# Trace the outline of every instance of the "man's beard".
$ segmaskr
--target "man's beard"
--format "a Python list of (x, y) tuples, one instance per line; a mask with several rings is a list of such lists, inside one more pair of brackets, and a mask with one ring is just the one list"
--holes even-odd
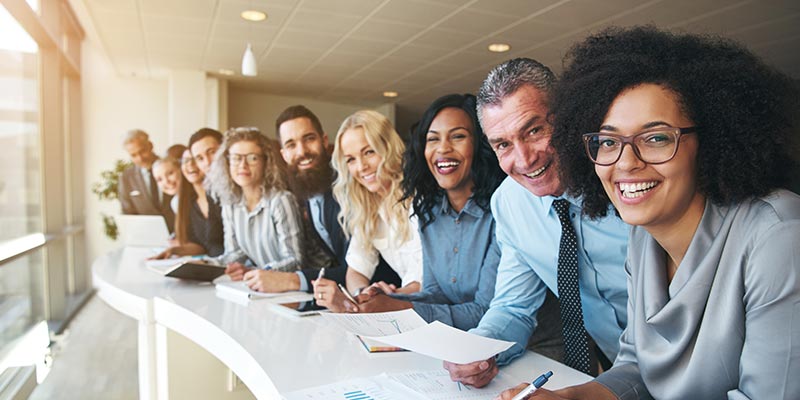
[(290, 166), (290, 173), (291, 177), (290, 182), (291, 190), (299, 200), (304, 201), (317, 194), (324, 193), (330, 189), (334, 179), (334, 172), (330, 164), (330, 157), (326, 155), (319, 155), (320, 163), (312, 168), (301, 170), (294, 166)]

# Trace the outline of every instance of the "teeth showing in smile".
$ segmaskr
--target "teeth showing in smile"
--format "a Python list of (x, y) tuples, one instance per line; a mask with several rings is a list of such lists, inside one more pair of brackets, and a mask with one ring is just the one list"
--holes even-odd
[(618, 185), (622, 196), (626, 198), (635, 198), (640, 197), (657, 185), (658, 183), (656, 180), (651, 182), (627, 183), (619, 183)]
[(306, 159), (300, 160), (298, 163), (298, 165), (302, 166), (306, 166), (311, 164), (313, 160), (312, 158), (308, 158)]
[(366, 175), (362, 175), (362, 179), (365, 181), (370, 181), (374, 179), (375, 178), (375, 174), (373, 172), (372, 174)]
[(452, 160), (449, 160), (445, 161), (437, 161), (436, 163), (436, 167), (440, 169), (449, 169), (454, 168), (460, 165), (460, 162)]
[(542, 175), (545, 170), (549, 167), (549, 164), (546, 165), (530, 173), (524, 175), (530, 178), (536, 178), (541, 175)]

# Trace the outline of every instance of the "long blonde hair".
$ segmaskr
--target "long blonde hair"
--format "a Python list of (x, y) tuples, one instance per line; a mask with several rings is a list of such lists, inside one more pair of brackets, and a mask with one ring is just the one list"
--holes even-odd
[[(346, 235), (358, 235), (368, 242), (377, 232), (379, 217), (379, 209), (383, 211), (391, 226), (396, 227), (399, 239), (404, 242), (410, 238), (409, 217), (409, 201), (401, 202), (402, 194), (401, 184), (403, 179), (402, 164), (402, 155), (406, 146), (388, 119), (378, 112), (366, 110), (356, 112), (344, 120), (337, 133), (332, 159), (333, 166), (337, 173), (337, 177), (334, 183), (333, 193), (341, 208), (338, 218)], [(376, 174), (379, 181), (391, 181), (388, 193), (385, 197), (369, 191), (362, 185), (356, 181), (349, 171), (341, 147), (341, 138), (347, 130), (361, 128), (369, 145), (381, 158)]]

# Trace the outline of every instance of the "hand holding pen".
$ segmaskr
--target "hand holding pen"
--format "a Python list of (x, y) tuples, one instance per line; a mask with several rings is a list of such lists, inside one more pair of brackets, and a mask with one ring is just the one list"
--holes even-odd
[[(522, 400), (527, 398), (535, 392), (546, 383), (553, 374), (553, 371), (549, 371), (537, 378), (518, 393), (511, 400)], [(507, 398), (509, 390), (501, 394), (500, 398)]]

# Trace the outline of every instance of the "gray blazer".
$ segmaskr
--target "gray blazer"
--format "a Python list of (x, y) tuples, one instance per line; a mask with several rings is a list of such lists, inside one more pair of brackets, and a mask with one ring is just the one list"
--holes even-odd
[(635, 226), (631, 232), (626, 269), (628, 273), (628, 325), (620, 340), (620, 352), (613, 367), (596, 379), (624, 399), (800, 399), (800, 239), (800, 196), (784, 190), (779, 190), (763, 198), (749, 200), (727, 207), (706, 203), (704, 214), (687, 251), (671, 283), (667, 285), (665, 269), (665, 252), (644, 229)]
[(163, 195), (161, 201), (154, 200), (149, 194), (149, 189), (142, 176), (139, 168), (134, 165), (127, 168), (123, 171), (119, 178), (118, 191), (118, 196), (121, 206), (123, 214), (144, 215), (163, 215), (169, 230), (172, 233), (174, 229), (175, 215), (170, 205), (171, 195)]

